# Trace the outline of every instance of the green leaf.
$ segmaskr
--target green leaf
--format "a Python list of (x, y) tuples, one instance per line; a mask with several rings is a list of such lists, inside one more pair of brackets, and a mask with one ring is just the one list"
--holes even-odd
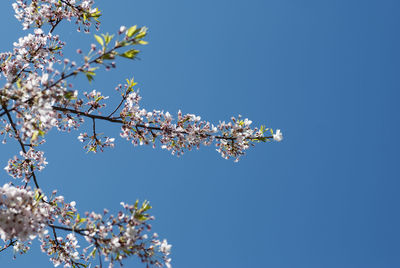
[(37, 140), (39, 133), (38, 131), (34, 131), (34, 132), (31, 138), (31, 143)]
[(97, 248), (94, 248), (91, 253), (90, 255), (93, 256), (94, 259), (96, 255), (96, 252)]
[(144, 212), (152, 208), (149, 204), (150, 203), (146, 200), (145, 200), (142, 205), (142, 212)]
[(114, 56), (113, 52), (109, 52), (111, 53), (104, 54), (101, 58), (101, 59), (108, 60), (115, 59), (115, 54)]
[(127, 36), (130, 37), (132, 37), (135, 33), (137, 29), (137, 25), (133, 25), (135, 26), (130, 27), (127, 32)]
[(42, 129), (41, 131), (39, 128), (38, 133), (41, 137), (44, 137), (45, 133), (46, 134)]
[(265, 142), (269, 140), (265, 137), (259, 137), (254, 139), (250, 140), (253, 142)]
[(68, 100), (71, 100), (76, 99), (74, 92), (75, 91), (68, 91), (64, 93), (64, 97)]
[(148, 42), (143, 40), (139, 40), (138, 43), (138, 44), (143, 45), (147, 45), (148, 43)]
[(146, 36), (147, 34), (147, 29), (146, 27), (142, 27), (140, 30), (140, 32), (136, 35), (135, 39), (140, 39)]
[(99, 36), (95, 34), (94, 36), (97, 42), (103, 47), (104, 45), (103, 39)]
[(96, 9), (95, 7), (94, 12), (93, 11), (90, 15), (93, 19), (94, 17), (97, 22), (97, 17), (98, 19), (101, 15), (101, 11), (100, 10), (99, 11), (97, 7)]
[(121, 56), (126, 58), (133, 59), (136, 55), (137, 54), (139, 53), (139, 50), (131, 49), (133, 50), (129, 50), (123, 53), (124, 54), (118, 54)]
[(136, 215), (135, 218), (140, 221), (146, 221), (148, 218), (146, 216), (142, 215)]
[(137, 82), (134, 82), (134, 79), (133, 76), (131, 80), (127, 79), (126, 79), (128, 87), (128, 91), (132, 91), (132, 89), (136, 84), (137, 86)]
[(114, 35), (110, 35), (107, 33), (106, 35), (102, 34), (103, 37), (105, 41), (105, 44), (108, 45), (112, 39), (113, 39)]
[(22, 86), (21, 83), (21, 79), (19, 77), (16, 83), (19, 90)]
[(94, 259), (96, 255), (96, 252), (97, 248), (96, 247), (94, 248), (93, 249), (89, 255), (89, 256), (93, 256)]
[(89, 72), (85, 74), (87, 75), (86, 76), (89, 82), (92, 82), (94, 79), (93, 75), (94, 77), (94, 73), (90, 74)]
[(130, 42), (124, 41), (119, 41), (121, 42), (117, 41), (116, 44), (120, 47), (124, 47), (130, 44)]

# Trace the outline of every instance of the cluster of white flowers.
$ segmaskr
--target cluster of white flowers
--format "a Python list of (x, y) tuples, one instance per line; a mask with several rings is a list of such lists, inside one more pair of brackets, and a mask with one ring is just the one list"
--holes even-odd
[(120, 114), (124, 122), (122, 128), (121, 137), (131, 141), (134, 145), (155, 144), (156, 138), (159, 138), (163, 149), (171, 150), (172, 154), (182, 155), (184, 149), (189, 150), (193, 148), (198, 148), (202, 143), (209, 146), (214, 138), (212, 134), (216, 133), (216, 128), (208, 122), (200, 121), (200, 117), (190, 114), (183, 115), (179, 110), (178, 115), (178, 121), (173, 124), (173, 118), (169, 112), (154, 110), (150, 113), (145, 109), (139, 107), (138, 102), (140, 98), (138, 94), (133, 91), (129, 96), (124, 108)]
[[(73, 231), (67, 235), (65, 239), (59, 236), (53, 238), (49, 235), (45, 235), (41, 240), (41, 248), (43, 252), (47, 253), (55, 266), (62, 264), (66, 267), (70, 267), (77, 263), (88, 262), (98, 254), (104, 258), (104, 261), (109, 262), (109, 267), (113, 267), (115, 263), (121, 263), (126, 258), (132, 255), (137, 255), (143, 262), (153, 266), (161, 267), (165, 265), (170, 268), (171, 259), (168, 257), (170, 253), (171, 247), (166, 240), (160, 241), (156, 233), (152, 234), (150, 238), (148, 232), (152, 228), (148, 221), (155, 218), (149, 215), (145, 212), (151, 208), (148, 202), (144, 202), (142, 206), (138, 206), (138, 201), (133, 205), (122, 203), (124, 210), (118, 212), (117, 216), (109, 215), (108, 210), (104, 210), (103, 214), (92, 212), (85, 213), (85, 219), (76, 213), (75, 202), (65, 204), (63, 197), (57, 197), (48, 203), (53, 204), (56, 218), (51, 218), (52, 223), (57, 217), (59, 223), (65, 227), (50, 226), (55, 229), (60, 229)], [(76, 236), (77, 235), (83, 236), (89, 245), (81, 251)]]
[(13, 159), (9, 159), (8, 164), (4, 169), (14, 178), (23, 178), (24, 182), (28, 182), (32, 174), (36, 170), (41, 171), (47, 164), (46, 158), (44, 156), (44, 151), (37, 151), (32, 148), (25, 153), (21, 150), (20, 153), (21, 159), (16, 156), (15, 155)]
[(23, 93), (20, 100), (21, 102), (18, 108), (19, 113), (16, 118), (20, 119), (21, 129), (22, 140), (32, 139), (36, 140), (39, 135), (43, 135), (53, 127), (57, 125), (57, 118), (56, 120), (57, 113), (52, 109), (52, 105), (59, 96), (64, 94), (64, 89), (59, 87), (52, 89), (52, 91), (42, 91), (39, 84), (40, 78), (35, 74), (30, 74), (26, 79), (22, 89), (14, 90), (14, 93)]
[[(102, 100), (105, 100), (109, 98), (108, 96), (104, 96), (99, 92), (95, 90), (92, 90), (92, 91), (88, 93), (86, 92), (83, 93), (84, 95), (88, 100), (85, 104), (86, 106), (90, 107), (88, 111), (88, 113), (91, 113), (93, 111), (98, 110), (101, 108), (107, 107), (105, 103), (101, 103)], [(99, 114), (101, 114), (100, 111)]]
[(252, 121), (247, 119), (241, 120), (241, 115), (237, 119), (234, 117), (231, 118), (232, 122), (226, 123), (224, 121), (219, 123), (218, 128), (221, 132), (223, 138), (219, 140), (216, 144), (217, 150), (223, 158), (228, 159), (233, 156), (237, 162), (240, 156), (244, 154), (245, 150), (249, 149), (251, 140), (254, 139), (263, 137), (263, 133), (258, 130), (257, 128), (253, 129), (250, 126)]
[(101, 134), (97, 134), (92, 136), (89, 136), (85, 131), (84, 133), (80, 133), (79, 137), (78, 135), (78, 140), (81, 142), (86, 142), (86, 144), (83, 148), (88, 150), (88, 152), (92, 152), (96, 153), (98, 150), (102, 151), (107, 147), (113, 148), (115, 145), (115, 138), (106, 137), (106, 136), (102, 138), (101, 136), (103, 136)]
[(19, 188), (6, 184), (0, 188), (0, 238), (5, 241), (15, 238), (21, 241), (24, 241), (29, 239), (33, 239), (37, 236), (44, 236), (47, 232), (46, 223), (52, 212), (51, 206), (35, 198), (35, 192), (25, 189)]
[[(0, 58), (5, 62), (1, 67), (1, 71), (10, 83), (16, 82), (15, 79), (20, 76), (22, 72), (33, 71), (37, 69), (44, 70), (46, 63), (56, 62), (56, 56), (62, 55), (61, 50), (65, 44), (64, 42), (60, 41), (58, 35), (52, 35), (51, 33), (45, 34), (42, 29), (36, 29), (33, 34), (28, 34), (27, 36), (19, 38), (18, 42), (14, 42), (14, 48), (12, 53), (8, 52), (2, 53)], [(42, 79), (42, 82), (46, 82), (46, 79)], [(9, 86), (5, 87), (9, 89)]]
[(46, 235), (44, 239), (42, 239), (41, 250), (50, 256), (50, 260), (54, 265), (56, 267), (60, 265), (64, 265), (64, 267), (71, 267), (76, 261), (80, 260), (81, 257), (78, 251), (79, 245), (76, 237), (74, 233), (69, 233), (65, 239), (59, 236), (54, 240), (50, 239), (50, 235)]
[[(0, 93), (3, 100), (9, 99), (14, 100), (15, 104), (14, 109), (17, 113), (15, 118), (19, 119), (16, 124), (21, 125), (20, 132), (22, 141), (31, 138), (35, 141), (39, 135), (43, 135), (51, 128), (57, 125), (56, 113), (52, 108), (52, 104), (63, 97), (65, 95), (66, 89), (60, 84), (55, 84), (50, 87), (49, 82), (52, 81), (49, 76), (54, 71), (53, 62), (57, 62), (56, 56), (61, 54), (61, 49), (64, 43), (59, 40), (58, 36), (54, 36), (50, 33), (44, 36), (42, 29), (36, 29), (34, 34), (29, 34), (18, 41), (14, 43), (14, 49), (13, 53), (3, 53), (0, 58), (4, 62), (1, 66), (1, 73), (7, 78), (7, 83)], [(37, 74), (39, 69), (42, 73), (41, 75)]]
[(87, 214), (84, 231), (86, 240), (91, 244), (95, 244), (98, 248), (89, 247), (85, 249), (86, 254), (91, 249), (90, 253), (87, 258), (91, 256), (96, 249), (104, 256), (106, 261), (110, 262), (110, 267), (112, 267), (114, 262), (120, 262), (124, 259), (133, 254), (138, 255), (142, 262), (161, 267), (165, 264), (169, 268), (171, 260), (169, 257), (171, 245), (168, 245), (167, 240), (160, 241), (156, 232), (150, 238), (146, 231), (151, 229), (151, 225), (146, 222), (155, 218), (145, 213), (151, 208), (146, 200), (140, 208), (137, 201), (135, 205), (129, 205), (122, 202), (121, 203), (125, 210), (118, 213), (117, 216), (109, 215), (106, 209), (103, 215), (92, 212)]
[(28, 29), (33, 23), (37, 27), (41, 27), (45, 22), (51, 21), (64, 20), (62, 19), (70, 20), (74, 17), (79, 22), (83, 23), (85, 27), (90, 27), (90, 22), (86, 21), (84, 18), (90, 17), (91, 14), (97, 15), (98, 10), (93, 7), (94, 1), (90, 0), (33, 0), (29, 3), (24, 0), (18, 0), (12, 5), (15, 12), (15, 17), (22, 22), (23, 29)]
[(23, 254), (27, 252), (30, 249), (31, 241), (25, 242), (16, 241), (13, 246), (14, 254), (18, 253)]
[(273, 134), (273, 139), (278, 142), (282, 141), (283, 137), (283, 134), (282, 134), (280, 129), (277, 129), (276, 133)]

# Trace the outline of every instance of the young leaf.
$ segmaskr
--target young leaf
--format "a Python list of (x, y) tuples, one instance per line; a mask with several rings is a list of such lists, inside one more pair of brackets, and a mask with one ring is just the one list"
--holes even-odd
[(126, 58), (133, 59), (136, 55), (137, 54), (139, 53), (139, 50), (131, 49), (133, 50), (129, 50), (123, 53), (124, 54), (118, 54), (121, 56)]
[(108, 45), (112, 39), (113, 39), (114, 35), (110, 35), (107, 33), (108, 34), (103, 35), (105, 34), (102, 34), (103, 37), (105, 42), (105, 45)]
[(104, 44), (103, 39), (99, 36), (95, 34), (94, 36), (97, 42), (102, 46), (104, 46)]
[(114, 56), (113, 52), (112, 52), (105, 54), (100, 58), (106, 60), (115, 59), (115, 54)]
[(148, 43), (148, 42), (143, 40), (139, 40), (138, 43), (139, 44), (143, 45), (147, 45)]
[(92, 82), (94, 79), (94, 75), (96, 74), (92, 72), (88, 72), (87, 71), (86, 76), (89, 82)]
[(137, 25), (130, 27), (127, 32), (127, 37), (132, 37), (136, 31), (137, 29)]
[(145, 37), (147, 33), (147, 29), (146, 27), (142, 27), (140, 30), (140, 31), (135, 38), (136, 39), (140, 39), (144, 37), (144, 35)]

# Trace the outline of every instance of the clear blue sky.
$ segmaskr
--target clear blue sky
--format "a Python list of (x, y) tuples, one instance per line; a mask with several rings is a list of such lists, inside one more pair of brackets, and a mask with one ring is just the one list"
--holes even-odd
[[(137, 199), (150, 199), (156, 219), (153, 229), (173, 245), (173, 266), (177, 268), (258, 267), (285, 268), (345, 268), (400, 267), (399, 165), (399, 122), (400, 2), (395, 0), (292, 0), (202, 1), (164, 0), (142, 1), (103, 1), (97, 3), (103, 12), (101, 32), (116, 32), (120, 25), (145, 25), (149, 27), (148, 46), (143, 50), (140, 61), (119, 60), (117, 70), (102, 73), (93, 84), (88, 85), (82, 80), (72, 81), (82, 90), (98, 90), (115, 97), (113, 87), (133, 74), (139, 83), (144, 107), (199, 114), (209, 121), (229, 120), (230, 116), (240, 114), (251, 119), (256, 125), (265, 124), (284, 133), (284, 142), (255, 146), (238, 164), (222, 159), (213, 148), (204, 148), (177, 158), (160, 149), (136, 148), (118, 138), (116, 148), (97, 155), (86, 154), (76, 137), (80, 132), (64, 133), (51, 132), (44, 147), (49, 164), (39, 175), (39, 182), (46, 191), (57, 189), (69, 200), (76, 200), (79, 210), (117, 209), (121, 200), (131, 204)], [(1, 51), (8, 49), (21, 34), (9, 3), (3, 2), (0, 9)], [(10, 254), (0, 255), (1, 267), (51, 267), (47, 257), (34, 247), (31, 253), (13, 260)], [(59, 32), (71, 48), (65, 55), (72, 58), (77, 47), (87, 50), (94, 37), (75, 33), (74, 26), (63, 24)], [(8, 144), (0, 148), (0, 160), (4, 167), (8, 158), (19, 150)], [(117, 136), (119, 130), (110, 125), (101, 125), (104, 132)], [(145, 267), (131, 260), (125, 267)], [(10, 180), (2, 170), (0, 179), (5, 183)]]

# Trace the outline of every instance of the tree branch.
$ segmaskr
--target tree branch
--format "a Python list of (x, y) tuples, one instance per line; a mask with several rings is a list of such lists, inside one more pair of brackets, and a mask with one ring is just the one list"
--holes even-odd
[[(60, 107), (56, 106), (52, 106), (53, 109), (59, 111), (70, 113), (86, 117), (93, 119), (97, 119), (106, 121), (114, 123), (124, 124), (125, 122), (122, 120), (118, 119), (115, 117), (110, 117), (98, 115), (89, 114), (89, 113), (76, 110), (68, 108)], [(154, 130), (155, 131), (162, 131), (161, 127), (148, 126), (141, 124), (136, 124), (135, 127), (138, 127), (150, 130), (150, 131)], [(214, 136), (215, 140), (216, 139), (225, 140), (229, 140), (233, 141), (237, 139), (234, 137)], [(259, 139), (261, 137), (248, 137), (247, 139), (251, 140), (255, 139)], [(208, 134), (201, 134), (207, 137), (210, 137), (214, 135)], [(263, 138), (267, 139), (271, 139), (274, 137), (272, 136), (263, 137)], [(182, 134), (189, 134), (186, 132), (179, 132)]]
[(9, 244), (4, 246), (1, 250), (0, 248), (0, 252), (1, 252), (7, 249), (11, 246), (15, 244), (17, 241), (18, 240), (10, 240)]

